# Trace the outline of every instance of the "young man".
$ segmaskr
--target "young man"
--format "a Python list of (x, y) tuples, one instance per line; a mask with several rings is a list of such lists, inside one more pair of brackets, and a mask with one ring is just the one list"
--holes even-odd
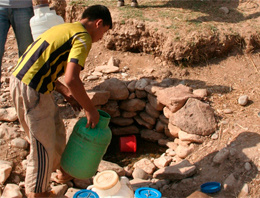
[[(90, 50), (92, 43), (99, 41), (108, 30), (112, 28), (112, 21), (110, 13), (106, 6), (99, 5), (95, 5), (87, 8), (82, 14), (82, 18), (79, 22), (62, 24), (51, 28), (38, 37), (36, 41), (31, 44), (20, 58), (16, 67), (15, 67), (10, 80), (10, 91), (21, 124), (28, 135), (30, 140), (30, 153), (26, 173), (25, 186), (28, 197), (47, 197), (51, 194), (48, 191), (50, 177), (53, 170), (59, 168), (60, 159), (65, 146), (65, 128), (63, 122), (59, 116), (58, 110), (51, 93), (55, 90), (61, 93), (74, 109), (84, 109), (88, 122), (86, 127), (95, 127), (99, 120), (99, 114), (97, 110), (93, 105), (86, 93), (82, 82), (79, 76), (80, 72), (84, 67), (85, 60)], [(60, 181), (64, 181), (70, 177), (61, 169), (57, 177)], [(65, 74), (64, 80), (66, 85), (62, 84), (57, 78)]]

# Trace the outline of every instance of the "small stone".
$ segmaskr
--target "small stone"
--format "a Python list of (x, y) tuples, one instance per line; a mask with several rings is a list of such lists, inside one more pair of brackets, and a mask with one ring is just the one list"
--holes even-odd
[(218, 133), (214, 133), (213, 135), (212, 133), (211, 139), (213, 140), (217, 140), (219, 136)]
[(224, 13), (224, 14), (228, 14), (229, 13), (229, 9), (226, 7), (222, 7), (218, 9)]
[(235, 175), (231, 174), (225, 179), (223, 186), (223, 187), (225, 191), (229, 191), (230, 192), (234, 190), (234, 189), (237, 185), (237, 181), (234, 176)]
[(14, 147), (18, 148), (25, 149), (28, 147), (28, 142), (25, 140), (21, 138), (16, 138), (17, 139), (13, 139), (11, 142), (11, 145)]
[(242, 95), (244, 96), (240, 96), (238, 100), (238, 102), (240, 105), (245, 106), (248, 102), (248, 96), (246, 95)]
[(251, 170), (252, 167), (250, 163), (248, 162), (246, 162), (244, 166), (247, 171)]
[(242, 188), (240, 194), (239, 192), (239, 196), (237, 196), (242, 198), (243, 197), (247, 197), (249, 193), (249, 189), (248, 184), (245, 183)]
[(123, 77), (127, 77), (129, 75), (126, 73), (121, 73), (122, 78)]
[(87, 80), (95, 80), (99, 79), (99, 76), (93, 76), (95, 75), (91, 76), (89, 76), (88, 75)]
[(222, 149), (214, 156), (213, 161), (215, 164), (222, 164), (220, 163), (224, 162), (225, 159), (227, 159), (229, 154), (230, 154), (229, 149), (225, 148)]
[(134, 179), (137, 178), (146, 180), (148, 177), (148, 175), (143, 169), (136, 167), (133, 172), (132, 175)]
[(232, 114), (234, 112), (230, 109), (225, 109), (222, 111), (226, 114)]

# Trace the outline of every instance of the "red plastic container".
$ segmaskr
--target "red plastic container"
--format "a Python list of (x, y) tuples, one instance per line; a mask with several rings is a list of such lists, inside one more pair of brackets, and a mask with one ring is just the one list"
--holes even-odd
[(136, 139), (135, 135), (131, 135), (129, 136), (120, 137), (120, 151), (123, 152), (136, 152), (136, 146), (137, 148)]

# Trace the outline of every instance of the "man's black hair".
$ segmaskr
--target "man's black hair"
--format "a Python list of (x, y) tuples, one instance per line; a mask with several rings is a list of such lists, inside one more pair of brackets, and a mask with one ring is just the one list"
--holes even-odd
[(103, 21), (103, 25), (105, 26), (109, 26), (110, 29), (112, 29), (112, 20), (110, 12), (106, 6), (100, 5), (94, 5), (85, 9), (85, 10), (82, 15), (82, 19), (88, 18), (91, 21), (93, 21), (97, 19), (102, 19)]

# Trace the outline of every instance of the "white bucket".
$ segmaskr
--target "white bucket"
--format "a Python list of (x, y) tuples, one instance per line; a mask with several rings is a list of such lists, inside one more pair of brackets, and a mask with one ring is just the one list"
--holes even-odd
[(133, 189), (132, 189), (128, 179), (125, 177), (120, 177), (120, 180), (116, 172), (111, 170), (107, 170), (99, 173), (95, 176), (93, 184), (86, 189), (96, 192), (99, 196), (101, 198), (134, 198), (134, 194)]
[(64, 23), (64, 21), (62, 17), (58, 15), (57, 15), (55, 11), (50, 9), (47, 3), (43, 5), (40, 5), (34, 6), (34, 15), (30, 20), (30, 25), (32, 33), (33, 39), (36, 40), (38, 36), (53, 26)]

